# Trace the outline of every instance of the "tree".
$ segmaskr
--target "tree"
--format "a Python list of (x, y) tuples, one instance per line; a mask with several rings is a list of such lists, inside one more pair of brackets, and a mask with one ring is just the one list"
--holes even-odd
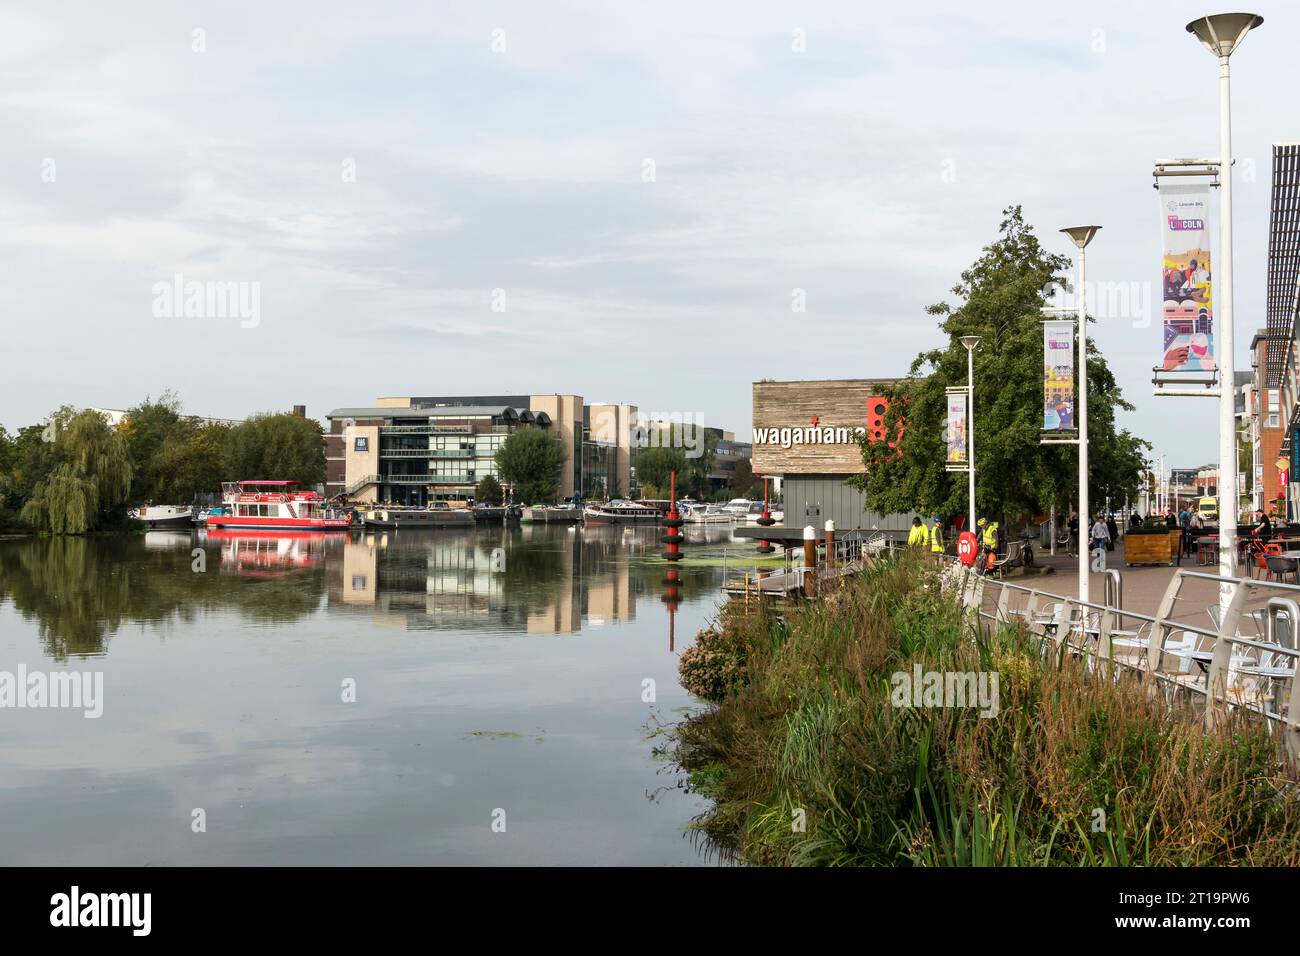
[(124, 443), (133, 466), (131, 500), (135, 502), (158, 501), (167, 500), (168, 496), (160, 493), (157, 482), (167, 472), (153, 460), (176, 431), (186, 424), (181, 416), (181, 401), (172, 391), (167, 390), (155, 401), (148, 398), (129, 409), (116, 429)]
[[(963, 301), (956, 308), (945, 303), (929, 306), (928, 313), (942, 317), (940, 327), (948, 337), (947, 346), (918, 354), (904, 380), (880, 391), (889, 402), (884, 429), (893, 441), (860, 439), (866, 472), (850, 481), (864, 491), (868, 508), (883, 513), (965, 514), (968, 508), (966, 475), (945, 470), (946, 389), (967, 384), (967, 352), (958, 339), (968, 334), (982, 336), (975, 354), (975, 439), (979, 514), (1040, 515), (1052, 504), (1064, 506), (1077, 488), (1078, 450), (1069, 445), (1040, 445), (1043, 412), (1042, 319), (1043, 291), (1051, 283), (1062, 283), (1069, 259), (1045, 252), (1022, 216), (1019, 205), (1005, 209), (999, 236), (951, 289)], [(1115, 428), (1115, 411), (1130, 409), (1103, 358), (1090, 343), (1088, 354), (1090, 481), (1095, 503), (1101, 493), (1116, 499), (1137, 486), (1143, 441)]]
[(728, 481), (728, 488), (733, 497), (742, 497), (752, 499), (761, 498), (763, 491), (763, 482), (755, 476), (750, 459), (739, 459)]
[(490, 474), (485, 476), (476, 484), (475, 495), (475, 503), (498, 506), (504, 502), (504, 494), (502, 486), (494, 476)]
[(532, 504), (554, 501), (558, 492), (561, 471), (568, 458), (563, 441), (546, 430), (535, 428), (522, 428), (510, 434), (501, 445), (495, 456), (497, 470), (502, 480), (513, 487), (514, 500)]
[(199, 493), (217, 491), (224, 476), (223, 456), (232, 426), (221, 424), (203, 424), (194, 419), (182, 419), (145, 466), (152, 472), (155, 501), (184, 503), (193, 501)]
[(686, 468), (686, 459), (682, 448), (670, 447), (664, 443), (657, 443), (637, 450), (634, 462), (636, 476), (641, 488), (643, 497), (654, 498), (664, 497), (668, 494), (671, 474), (675, 471), (680, 475), (684, 473)]
[(229, 480), (283, 480), (296, 481), (308, 487), (324, 482), (325, 468), (323, 433), (318, 423), (291, 413), (263, 413), (230, 428), (226, 436), (223, 458), (223, 470)]
[(685, 473), (679, 475), (679, 489), (684, 485), (696, 497), (701, 500), (707, 499), (711, 491), (709, 480), (715, 466), (718, 435), (697, 425), (697, 436), (703, 439), (700, 448), (694, 449), (698, 454), (686, 456)]
[(57, 534), (82, 533), (100, 526), (128, 500), (131, 488), (132, 468), (125, 445), (100, 413), (90, 410), (78, 412), (66, 406), (53, 416), (53, 469), (37, 482), (21, 513), (22, 520), (36, 528)]

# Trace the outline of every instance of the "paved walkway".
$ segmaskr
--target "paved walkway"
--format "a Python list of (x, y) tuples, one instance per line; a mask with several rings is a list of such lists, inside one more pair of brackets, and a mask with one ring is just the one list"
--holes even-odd
[[(1140, 566), (1126, 567), (1123, 554), (1124, 544), (1121, 539), (1113, 551), (1107, 553), (1107, 566), (1121, 573), (1124, 607), (1141, 613), (1154, 614), (1162, 597), (1179, 566)], [(1078, 597), (1078, 558), (1068, 556), (1062, 551), (1053, 557), (1044, 550), (1035, 549), (1035, 564), (1053, 569), (1051, 573), (1034, 576), (1011, 575), (1007, 581), (1068, 597)], [(1187, 581), (1180, 590), (1180, 602), (1198, 603), (1201, 609), (1217, 602), (1217, 585), (1208, 581)], [(1090, 572), (1089, 581), (1090, 599), (1098, 604), (1104, 599), (1106, 575)], [(1195, 556), (1184, 557), (1181, 566), (1184, 570), (1217, 573), (1217, 567), (1197, 566)]]

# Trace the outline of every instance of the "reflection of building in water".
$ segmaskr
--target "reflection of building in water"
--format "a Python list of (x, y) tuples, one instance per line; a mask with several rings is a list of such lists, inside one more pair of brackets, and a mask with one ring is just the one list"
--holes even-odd
[(494, 574), (494, 554), (491, 545), (468, 536), (417, 532), (399, 541), (395, 534), (369, 534), (346, 541), (342, 559), (329, 569), (329, 600), (347, 605), (374, 607), (379, 617), (402, 617), (407, 628), (473, 626), (492, 616), (504, 618), (506, 610), (500, 574)]
[(331, 605), (372, 608), (377, 621), (410, 629), (455, 628), (539, 634), (564, 634), (580, 632), (585, 621), (591, 627), (631, 620), (636, 616), (635, 596), (642, 584), (630, 562), (631, 551), (645, 548), (642, 541), (626, 537), (619, 528), (606, 535), (584, 535), (571, 528), (527, 528), (489, 532), (370, 534), (344, 540), (340, 555), (332, 552), (325, 572)]

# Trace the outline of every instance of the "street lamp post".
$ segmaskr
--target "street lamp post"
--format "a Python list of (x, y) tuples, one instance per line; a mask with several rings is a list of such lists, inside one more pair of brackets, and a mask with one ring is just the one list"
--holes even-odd
[(973, 366), (973, 352), (981, 340), (980, 336), (969, 335), (962, 336), (960, 340), (968, 353), (968, 433), (967, 437), (968, 465), (969, 531), (974, 535), (976, 526), (975, 481), (975, 434), (974, 411)]
[(1079, 488), (1078, 525), (1079, 529), (1078, 566), (1078, 583), (1079, 599), (1084, 602), (1089, 601), (1089, 551), (1085, 544), (1085, 535), (1090, 534), (1090, 520), (1088, 490), (1087, 343), (1086, 319), (1085, 248), (1101, 227), (1096, 225), (1062, 228), (1079, 250), (1078, 281), (1078, 393), (1076, 417), (1079, 439)]
[[(1263, 23), (1263, 17), (1245, 13), (1227, 13), (1201, 17), (1185, 26), (1219, 60), (1220, 178), (1221, 183), (1219, 288), (1216, 295), (1219, 317), (1219, 361), (1220, 375), (1218, 508), (1219, 512), (1219, 572), (1222, 577), (1236, 577), (1236, 546), (1238, 513), (1237, 468), (1235, 453), (1235, 348), (1233, 320), (1232, 237), (1232, 166), (1229, 58), (1249, 31)], [(1231, 595), (1230, 585), (1220, 585), (1221, 614), (1225, 611)]]

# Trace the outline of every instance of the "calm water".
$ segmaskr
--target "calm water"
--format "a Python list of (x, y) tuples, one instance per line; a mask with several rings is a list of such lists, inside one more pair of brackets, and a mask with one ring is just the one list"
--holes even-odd
[[(157, 532), (139, 538), (0, 540), (0, 671), (103, 671), (103, 715), (87, 720), (81, 710), (0, 708), (0, 862), (7, 864), (700, 864), (712, 862), (684, 830), (705, 805), (657, 750), (656, 728), (699, 704), (677, 684), (677, 656), (716, 607), (722, 567), (683, 568), (682, 602), (669, 620), (657, 528), (496, 527), (327, 537)], [(195, 807), (206, 811), (206, 833), (191, 832)], [(641, 700), (646, 678), (657, 685), (654, 704)], [(202, 549), (206, 570), (194, 571), (193, 547)], [(355, 681), (355, 702), (344, 702), (344, 681)], [(505, 811), (505, 833), (491, 829), (498, 810)]]

